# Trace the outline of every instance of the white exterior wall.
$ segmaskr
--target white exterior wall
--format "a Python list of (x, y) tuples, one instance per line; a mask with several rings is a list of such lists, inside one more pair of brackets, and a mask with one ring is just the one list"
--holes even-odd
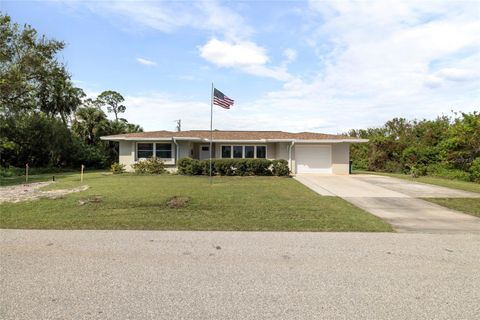
[(177, 141), (178, 147), (178, 159), (180, 159), (186, 157), (192, 157), (193, 145), (193, 143), (189, 141)]
[(135, 142), (131, 141), (120, 141), (119, 144), (119, 163), (125, 165), (125, 169), (129, 172), (134, 171), (131, 167), (132, 164), (135, 163)]
[(332, 145), (332, 174), (349, 174), (349, 159), (350, 161), (349, 155), (350, 143), (337, 143)]

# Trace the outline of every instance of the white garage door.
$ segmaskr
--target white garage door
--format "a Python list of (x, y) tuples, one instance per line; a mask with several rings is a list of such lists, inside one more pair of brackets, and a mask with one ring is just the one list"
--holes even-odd
[(331, 167), (332, 163), (331, 158), (331, 145), (295, 145), (296, 173), (331, 173)]

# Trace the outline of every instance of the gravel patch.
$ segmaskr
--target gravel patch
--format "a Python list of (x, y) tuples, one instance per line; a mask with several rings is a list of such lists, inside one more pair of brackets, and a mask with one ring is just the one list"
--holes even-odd
[(71, 193), (84, 191), (88, 189), (88, 185), (84, 185), (76, 188), (68, 189), (62, 189), (45, 191), (39, 190), (42, 188), (55, 182), (49, 181), (47, 182), (41, 182), (19, 185), (4, 187), (0, 187), (0, 203), (8, 202), (13, 203), (30, 200), (35, 200), (43, 198), (54, 199), (59, 198), (66, 195)]

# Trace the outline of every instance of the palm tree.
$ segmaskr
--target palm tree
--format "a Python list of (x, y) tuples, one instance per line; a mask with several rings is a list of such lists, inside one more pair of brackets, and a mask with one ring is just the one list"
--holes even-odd
[(76, 114), (76, 118), (72, 126), (72, 130), (78, 134), (86, 143), (92, 145), (96, 144), (99, 140), (100, 136), (104, 134), (108, 130), (109, 124), (106, 116), (104, 112), (95, 107), (84, 107), (79, 109)]

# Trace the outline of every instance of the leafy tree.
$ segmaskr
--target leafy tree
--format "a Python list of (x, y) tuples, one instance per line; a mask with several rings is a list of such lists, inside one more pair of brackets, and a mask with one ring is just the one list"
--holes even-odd
[(83, 107), (78, 109), (75, 119), (72, 125), (72, 129), (83, 141), (89, 145), (97, 144), (100, 140), (100, 136), (104, 135), (109, 130), (109, 124), (106, 116), (104, 112), (94, 107)]
[(62, 41), (50, 40), (43, 36), (39, 37), (36, 30), (27, 24), (22, 28), (19, 24), (11, 22), (11, 18), (7, 15), (0, 15), (0, 112), (7, 113), (33, 110), (37, 109), (42, 90), (57, 79), (68, 79), (68, 75), (60, 62), (57, 61), (56, 55), (65, 45)]
[(98, 105), (101, 106), (107, 106), (107, 110), (109, 113), (113, 112), (115, 116), (115, 120), (119, 120), (118, 118), (118, 114), (120, 113), (124, 113), (126, 109), (125, 105), (121, 105), (121, 104), (124, 100), (123, 96), (119, 93), (118, 92), (109, 90), (110, 91), (105, 91), (100, 94), (97, 98)]
[(367, 144), (355, 144), (351, 146), (351, 157), (355, 168), (378, 171), (402, 172), (416, 174), (430, 174), (466, 180), (478, 181), (480, 175), (478, 171), (480, 154), (480, 112), (471, 113), (454, 113), (454, 117), (441, 116), (434, 120), (409, 121), (396, 118), (389, 121), (382, 127), (356, 130), (350, 130), (348, 134), (355, 137), (370, 139)]
[[(100, 141), (100, 135), (142, 131), (141, 127), (129, 123), (124, 119), (118, 119), (118, 113), (124, 112), (123, 97), (115, 91), (106, 91), (94, 100), (85, 98), (83, 90), (74, 86), (65, 65), (57, 60), (57, 55), (65, 46), (63, 42), (46, 38), (38, 35), (36, 30), (28, 25), (22, 26), (12, 22), (9, 16), (0, 13), (0, 165), (5, 166), (24, 166), (26, 162), (33, 166), (70, 166), (82, 164), (98, 167), (103, 167), (116, 160), (118, 146), (115, 143)], [(110, 122), (101, 107), (107, 104), (108, 111), (115, 113), (116, 120)]]

